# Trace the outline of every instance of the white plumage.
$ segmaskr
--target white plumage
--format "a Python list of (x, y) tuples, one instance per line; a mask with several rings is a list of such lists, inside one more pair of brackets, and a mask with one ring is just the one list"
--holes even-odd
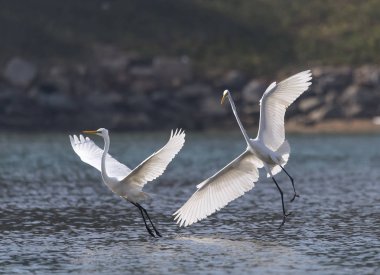
[[(69, 136), (72, 147), (75, 152), (80, 158), (84, 162), (90, 165), (100, 171), (101, 171), (101, 160), (103, 152), (103, 149), (99, 148), (89, 137), (84, 138), (82, 134), (78, 137), (74, 134), (73, 136)], [(126, 177), (131, 171), (127, 166), (119, 162), (107, 153), (106, 160), (106, 169), (109, 176), (115, 178), (120, 181)]]
[(223, 95), (222, 102), (228, 97), (231, 107), (245, 140), (247, 144), (247, 148), (245, 152), (217, 173), (203, 182), (197, 185), (198, 190), (194, 193), (184, 205), (174, 213), (175, 219), (180, 226), (187, 226), (205, 218), (225, 206), (230, 202), (253, 188), (255, 182), (259, 179), (258, 168), (264, 167), (275, 183), (281, 195), (283, 212), (283, 221), (281, 227), (285, 222), (286, 215), (283, 200), (283, 194), (273, 176), (283, 169), (292, 181), (294, 192), (293, 200), (297, 195), (295, 191), (293, 180), (283, 167), (287, 163), (290, 152), (290, 147), (288, 143), (285, 139), (284, 118), (286, 108), (300, 96), (303, 92), (307, 90), (311, 83), (311, 73), (309, 70), (297, 74), (277, 84), (274, 82), (265, 91), (260, 101), (260, 122), (258, 134), (256, 139), (250, 139), (247, 134), (238, 116), (235, 105), (229, 91), (226, 90)]
[(276, 151), (283, 143), (285, 139), (284, 117), (287, 107), (295, 101), (303, 92), (307, 90), (311, 83), (310, 80), (312, 79), (310, 70), (301, 72), (278, 83), (274, 82), (266, 89), (260, 101), (260, 116), (259, 129), (257, 139), (263, 141), (266, 146), (273, 151)]
[(137, 186), (141, 190), (146, 183), (152, 181), (161, 175), (165, 170), (168, 164), (172, 161), (176, 154), (180, 151), (184, 144), (185, 140), (185, 133), (181, 129), (174, 132), (172, 130), (168, 143), (158, 151), (146, 159), (133, 170), (132, 170), (130, 174), (122, 180), (122, 184), (133, 184)]
[(208, 179), (197, 185), (198, 189), (184, 205), (174, 214), (181, 226), (187, 226), (205, 218), (224, 207), (230, 202), (252, 189), (259, 176), (257, 167), (262, 167), (261, 161), (255, 157), (252, 153), (247, 150), (233, 161), (218, 172)]
[[(185, 141), (185, 133), (181, 130), (172, 131), (169, 140), (166, 145), (146, 159), (134, 169), (132, 170), (125, 165), (119, 162), (108, 154), (109, 144), (109, 138), (107, 129), (102, 128), (94, 132), (104, 138), (105, 144), (105, 151), (98, 147), (90, 138), (80, 135), (78, 139), (77, 135), (70, 136), (71, 145), (76, 154), (80, 157), (82, 161), (92, 166), (101, 172), (104, 183), (115, 193), (133, 202), (137, 202), (145, 198), (146, 194), (142, 192), (142, 187), (147, 183), (159, 177), (165, 170), (168, 165), (183, 146)], [(102, 170), (102, 158), (103, 154), (105, 168)]]

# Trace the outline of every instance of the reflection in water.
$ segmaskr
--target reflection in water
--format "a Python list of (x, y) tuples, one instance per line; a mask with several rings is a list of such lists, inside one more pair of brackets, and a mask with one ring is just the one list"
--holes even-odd
[[(296, 188), (302, 196), (286, 206), (293, 213), (282, 230), (277, 229), (281, 221), (281, 206), (280, 197), (273, 183), (262, 175), (259, 182), (252, 191), (232, 203), (215, 215), (188, 228), (179, 228), (173, 223), (171, 214), (180, 207), (195, 190), (195, 185), (222, 167), (244, 148), (240, 134), (225, 135), (189, 135), (184, 148), (162, 177), (154, 183), (147, 185), (147, 190), (154, 198), (146, 205), (164, 238), (153, 239), (146, 232), (139, 214), (134, 207), (116, 197), (102, 185), (99, 174), (90, 167), (84, 165), (71, 150), (68, 137), (53, 135), (16, 135), (0, 136), (2, 151), (0, 158), (0, 231), (0, 270), (5, 273), (29, 271), (43, 273), (59, 272), (90, 273), (126, 273), (130, 272), (159, 273), (193, 273), (206, 272), (211, 274), (232, 273), (300, 273), (311, 272), (317, 274), (379, 273), (380, 255), (380, 195), (378, 161), (380, 157), (380, 139), (376, 136), (290, 136), (293, 152), (288, 168), (296, 180)], [(128, 135), (115, 135), (111, 141), (116, 158), (132, 167), (166, 142), (166, 135), (158, 133), (150, 136)], [(291, 185), (286, 176), (280, 174), (277, 179), (285, 191), (287, 202), (292, 197)]]

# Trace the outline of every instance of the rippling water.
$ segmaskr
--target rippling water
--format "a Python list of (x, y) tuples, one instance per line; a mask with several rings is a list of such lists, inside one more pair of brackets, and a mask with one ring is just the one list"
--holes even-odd
[[(302, 195), (291, 204), (292, 188), (286, 176), (279, 174), (278, 180), (286, 194), (286, 207), (292, 213), (282, 230), (278, 230), (282, 216), (280, 196), (274, 184), (264, 174), (254, 189), (211, 217), (188, 228), (180, 229), (173, 223), (171, 215), (195, 190), (195, 185), (216, 171), (242, 152), (245, 145), (240, 133), (188, 134), (186, 145), (162, 177), (147, 186), (147, 192), (152, 193), (153, 200), (144, 204), (164, 237), (152, 239), (147, 233), (137, 209), (114, 195), (104, 187), (96, 170), (82, 163), (72, 150), (66, 135), (0, 135), (1, 152), (0, 157), (0, 273), (54, 273), (142, 273), (160, 274), (174, 273), (211, 274), (234, 273), (282, 273), (301, 274), (307, 272), (318, 274), (380, 274), (380, 137), (375, 135), (339, 136), (288, 136), (293, 151), (287, 169), (295, 177), (296, 189)], [(132, 167), (166, 142), (169, 133), (149, 134), (111, 134), (111, 154), (121, 161)]]

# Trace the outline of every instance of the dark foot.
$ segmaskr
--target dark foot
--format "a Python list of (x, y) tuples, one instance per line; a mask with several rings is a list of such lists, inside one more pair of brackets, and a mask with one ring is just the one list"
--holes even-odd
[(160, 231), (155, 230), (156, 235), (160, 237), (162, 237), (162, 235), (158, 232)]
[(146, 227), (146, 228), (148, 232), (152, 237), (156, 238), (156, 234), (155, 236), (153, 232), (149, 227)]
[(140, 205), (141, 210), (145, 213), (153, 229), (157, 236), (155, 236), (155, 237), (159, 236), (157, 237), (162, 237), (162, 236), (156, 228), (153, 223), (149, 216), (147, 211), (146, 210), (146, 209), (141, 206)]
[(278, 229), (281, 229), (284, 224), (285, 224), (286, 220), (287, 217), (291, 215), (291, 211), (290, 213), (286, 214), (283, 216), (283, 220), (281, 224)]
[(289, 201), (292, 202), (294, 201), (296, 197), (300, 197), (299, 194), (295, 193), (294, 194), (294, 195), (292, 199)]

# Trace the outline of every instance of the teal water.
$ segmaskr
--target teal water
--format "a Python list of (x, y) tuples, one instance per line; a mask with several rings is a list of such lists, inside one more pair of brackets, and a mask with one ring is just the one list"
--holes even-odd
[[(280, 196), (274, 184), (262, 174), (254, 189), (211, 217), (188, 228), (178, 228), (172, 220), (171, 214), (180, 207), (195, 190), (195, 185), (211, 175), (241, 153), (245, 146), (239, 133), (189, 134), (183, 149), (160, 178), (147, 186), (146, 190), (154, 199), (144, 204), (163, 235), (162, 239), (153, 239), (147, 234), (137, 209), (114, 195), (101, 183), (99, 173), (79, 160), (72, 150), (66, 134), (12, 134), (0, 136), (0, 273), (43, 273), (121, 274), (132, 273), (159, 274), (181, 273), (196, 274), (260, 274), (264, 273), (275, 274), (380, 274), (380, 135), (310, 135), (288, 136), (293, 151), (287, 169), (295, 179), (296, 189), (301, 196), (291, 203), (292, 191), (288, 178), (280, 173), (277, 178), (285, 193), (287, 208), (292, 214), (283, 228), (278, 230), (282, 215)], [(169, 132), (149, 134), (111, 134), (111, 155), (132, 168), (167, 141)], [(98, 144), (102, 146), (102, 140), (96, 137)]]

